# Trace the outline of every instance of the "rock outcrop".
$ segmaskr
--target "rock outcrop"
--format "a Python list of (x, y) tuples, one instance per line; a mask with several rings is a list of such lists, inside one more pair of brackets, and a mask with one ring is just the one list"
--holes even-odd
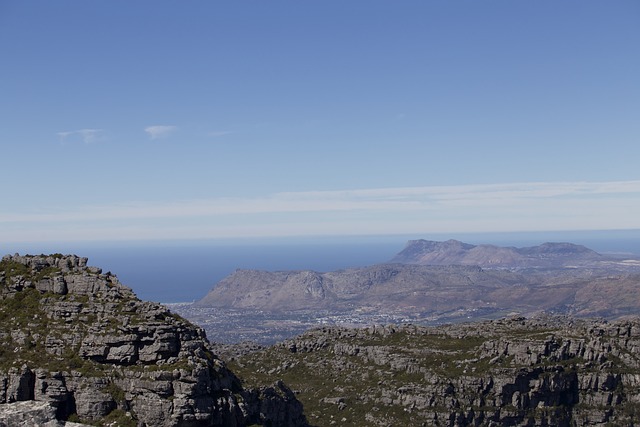
[(4, 404), (0, 404), (0, 427), (90, 427), (89, 425), (79, 423), (62, 421), (56, 418), (56, 407), (49, 402), (43, 401), (26, 400), (28, 401), (19, 401), (12, 403)]
[(611, 322), (555, 317), (513, 318), (479, 323), (432, 327), (409, 325), (374, 326), (360, 329), (327, 327), (311, 331), (265, 350), (237, 357), (231, 364), (245, 381), (257, 384), (271, 377), (282, 378), (299, 392), (310, 420), (314, 425), (371, 426), (405, 425), (440, 426), (636, 426), (640, 419), (640, 319)]
[[(53, 410), (52, 426), (59, 421), (113, 422), (123, 426), (241, 426), (255, 424), (263, 425), (304, 426), (306, 422), (300, 403), (282, 382), (245, 390), (237, 378), (212, 351), (204, 332), (159, 304), (141, 301), (113, 275), (87, 265), (87, 258), (57, 255), (47, 256), (5, 256), (0, 263), (0, 338), (3, 344), (0, 350), (0, 403), (0, 407), (13, 410), (13, 402), (42, 402), (42, 417)], [(0, 425), (4, 418), (0, 408)]]

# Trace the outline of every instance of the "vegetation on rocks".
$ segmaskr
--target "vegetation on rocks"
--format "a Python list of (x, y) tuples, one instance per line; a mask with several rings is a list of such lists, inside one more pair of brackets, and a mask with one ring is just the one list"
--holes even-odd
[[(430, 327), (407, 324), (352, 328), (323, 326), (268, 348), (248, 343), (211, 347), (203, 330), (158, 304), (141, 301), (113, 275), (87, 265), (86, 258), (58, 255), (5, 256), (0, 264), (0, 423), (12, 425), (18, 415), (33, 425), (69, 420), (96, 426), (179, 427), (220, 426), (366, 426), (594, 426), (637, 425), (640, 421), (640, 319), (592, 320), (558, 316), (514, 317), (482, 322)], [(454, 278), (456, 291), (473, 297), (525, 285), (526, 274), (485, 270), (474, 267), (380, 265), (367, 269), (321, 274), (305, 272), (270, 274), (271, 281), (262, 283), (262, 272), (241, 272), (237, 274), (263, 286), (263, 291), (284, 277), (283, 289), (298, 289), (300, 297), (324, 300), (334, 298), (339, 290), (349, 299), (365, 288), (370, 298), (386, 297), (390, 288), (396, 300), (415, 297), (405, 286), (417, 276), (433, 289), (420, 297), (433, 299), (443, 281)], [(565, 284), (563, 273), (544, 286), (560, 291)], [(612, 284), (599, 277), (590, 278), (589, 289)], [(638, 286), (631, 273), (616, 285)], [(232, 291), (240, 281), (225, 282)], [(223, 351), (225, 364), (213, 350)], [(455, 302), (456, 293), (443, 300)]]
[[(54, 411), (47, 411), (36, 405), (36, 414), (54, 414), (57, 420), (72, 420), (98, 426), (224, 426), (265, 425), (306, 426), (301, 405), (283, 384), (268, 385), (255, 389), (242, 388), (237, 378), (213, 353), (203, 331), (159, 304), (141, 301), (113, 275), (87, 265), (87, 259), (74, 256), (15, 256), (4, 256), (0, 264), (0, 383), (0, 404), (34, 401), (48, 403)], [(0, 423), (5, 422), (4, 411), (0, 411)], [(32, 423), (55, 422), (28, 420)]]
[(254, 387), (280, 378), (296, 390), (311, 424), (318, 427), (334, 425), (353, 426), (423, 425), (428, 426), (508, 426), (531, 425), (580, 426), (635, 425), (640, 420), (640, 320), (605, 322), (557, 317), (541, 317), (532, 319), (516, 318), (439, 327), (422, 327), (413, 325), (372, 327), (359, 329), (328, 327), (315, 330), (258, 352), (229, 357), (229, 365), (240, 377), (244, 385)]

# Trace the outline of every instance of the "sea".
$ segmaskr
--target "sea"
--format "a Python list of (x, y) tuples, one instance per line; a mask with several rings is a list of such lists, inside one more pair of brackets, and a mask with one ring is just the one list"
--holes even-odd
[(584, 245), (602, 254), (623, 254), (640, 256), (640, 230), (606, 230), (600, 231), (567, 231), (492, 233), (435, 233), (419, 235), (349, 236), (241, 239), (172, 241), (99, 242), (27, 243), (14, 244), (0, 243), (1, 254), (38, 254), (61, 253), (89, 257), (89, 265), (99, 267), (116, 275), (122, 283), (132, 288), (141, 299), (165, 303), (194, 302), (205, 296), (219, 281), (237, 269), (254, 269), (274, 271), (287, 270), (311, 270), (323, 272), (387, 262), (403, 249), (409, 240), (422, 239), (441, 241), (455, 239), (472, 244), (489, 244), (521, 247), (532, 246), (547, 242), (567, 242)]

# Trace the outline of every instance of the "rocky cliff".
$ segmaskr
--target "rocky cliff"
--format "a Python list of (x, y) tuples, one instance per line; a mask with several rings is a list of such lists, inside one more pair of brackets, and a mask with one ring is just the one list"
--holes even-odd
[[(300, 403), (285, 385), (278, 381), (251, 389), (243, 388), (237, 378), (212, 351), (202, 329), (191, 324), (158, 304), (141, 301), (111, 273), (103, 273), (99, 268), (87, 266), (87, 259), (74, 256), (16, 256), (4, 256), (0, 265), (0, 425), (34, 425), (34, 417), (41, 417), (37, 424), (55, 426), (71, 421), (126, 426), (237, 426), (252, 425), (305, 426), (306, 422)], [(28, 405), (30, 401), (39, 403), (30, 411), (16, 411), (16, 405)], [(45, 421), (47, 414), (54, 414), (54, 418)]]
[(272, 347), (250, 354), (229, 355), (230, 364), (245, 382), (257, 386), (280, 377), (297, 390), (312, 424), (319, 426), (387, 426), (391, 425), (432, 426), (632, 426), (640, 423), (640, 319), (613, 322), (573, 319), (565, 317), (540, 317), (531, 319), (515, 318), (438, 327), (402, 326), (375, 326), (359, 329), (328, 327), (311, 331)]

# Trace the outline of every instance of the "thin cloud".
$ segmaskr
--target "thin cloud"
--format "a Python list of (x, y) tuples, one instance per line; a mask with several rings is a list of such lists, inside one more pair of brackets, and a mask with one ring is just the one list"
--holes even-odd
[(143, 130), (149, 135), (152, 140), (154, 140), (167, 137), (178, 129), (177, 126), (169, 125), (156, 125), (152, 126), (148, 126)]
[[(156, 218), (179, 218), (270, 214), (304, 214), (353, 212), (365, 215), (369, 213), (399, 215), (410, 214), (464, 215), (472, 218), (476, 214), (486, 213), (500, 216), (506, 213), (520, 212), (528, 217), (532, 214), (551, 215), (555, 212), (571, 212), (572, 208), (580, 209), (573, 213), (577, 217), (587, 215), (581, 209), (588, 209), (593, 212), (609, 211), (611, 207), (625, 206), (637, 213), (640, 206), (640, 181), (621, 181), (617, 182), (595, 182), (522, 183), (485, 185), (410, 187), (331, 191), (285, 192), (250, 198), (222, 198), (165, 202), (145, 202), (77, 207), (70, 211), (64, 210), (42, 214), (30, 214), (26, 212), (0, 213), (0, 223), (19, 222), (65, 222), (95, 220), (118, 220)], [(616, 218), (601, 218), (613, 222)], [(626, 210), (619, 215), (624, 215), (632, 211)], [(640, 228), (640, 217), (637, 221)]]
[(69, 143), (80, 142), (86, 144), (90, 144), (98, 142), (104, 138), (104, 131), (101, 129), (81, 129), (77, 130), (58, 132), (57, 135), (61, 143)]
[(222, 198), (160, 202), (116, 203), (104, 205), (49, 207), (46, 213), (26, 212), (0, 208), (0, 237), (5, 241), (133, 240), (140, 239), (181, 239), (306, 236), (317, 235), (364, 235), (481, 232), (595, 230), (618, 229), (640, 229), (640, 181), (617, 181), (613, 182), (566, 182), (383, 188), (331, 191), (286, 192), (254, 197)]

